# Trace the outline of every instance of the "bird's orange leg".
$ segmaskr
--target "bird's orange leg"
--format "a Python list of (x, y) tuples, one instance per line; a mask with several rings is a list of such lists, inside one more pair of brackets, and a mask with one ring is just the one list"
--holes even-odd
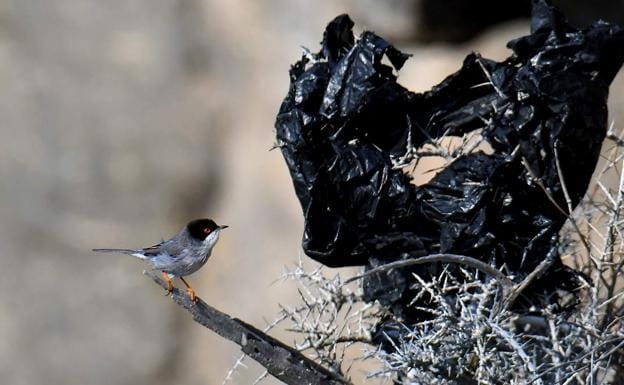
[(196, 298), (195, 292), (194, 290), (186, 280), (182, 277), (180, 277), (181, 281), (186, 285), (188, 294), (189, 295), (192, 302), (196, 302), (197, 296)]
[(162, 274), (163, 278), (167, 285), (167, 294), (171, 294), (173, 292), (174, 286), (172, 282), (167, 273), (163, 271)]

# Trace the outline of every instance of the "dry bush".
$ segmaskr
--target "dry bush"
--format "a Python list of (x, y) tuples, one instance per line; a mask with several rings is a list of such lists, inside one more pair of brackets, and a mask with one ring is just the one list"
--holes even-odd
[[(515, 313), (508, 308), (510, 296), (516, 296), (527, 278), (511, 287), (498, 276), (491, 274), (484, 280), (483, 269), (467, 264), (460, 264), (460, 276), (444, 271), (438, 276), (426, 281), (415, 275), (417, 293), (415, 301), (425, 295), (433, 305), (422, 309), (430, 314), (430, 318), (408, 326), (378, 303), (365, 303), (362, 299), (361, 279), (351, 285), (338, 274), (328, 277), (328, 270), (320, 267), (307, 271), (301, 262), (281, 278), (297, 282), (300, 301), (295, 305), (281, 306), (281, 314), (266, 330), (278, 325), (296, 334), (295, 346), (323, 365), (348, 377), (354, 360), (353, 356), (372, 364), (367, 379), (383, 378), (387, 383), (456, 385), (477, 384), (624, 384), (624, 225), (624, 141), (610, 131), (603, 153), (604, 161), (587, 196), (577, 208), (562, 231), (558, 255), (588, 276), (587, 284), (578, 290), (579, 303), (566, 311), (554, 311), (550, 308), (536, 309), (529, 315)], [(398, 329), (392, 336), (381, 333), (381, 343), (371, 335), (382, 319), (385, 325), (394, 323)]]

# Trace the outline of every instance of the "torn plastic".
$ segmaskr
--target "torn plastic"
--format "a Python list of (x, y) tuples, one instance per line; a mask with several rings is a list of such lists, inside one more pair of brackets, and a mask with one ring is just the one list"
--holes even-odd
[[(564, 184), (573, 208), (577, 205), (588, 187), (606, 132), (608, 87), (624, 61), (624, 33), (621, 28), (599, 21), (580, 31), (570, 26), (548, 0), (534, 0), (530, 35), (508, 42), (514, 54), (501, 63), (472, 54), (467, 56), (461, 69), (428, 92), (417, 95), (398, 84), (394, 70), (399, 70), (408, 57), (370, 31), (355, 39), (352, 32), (353, 23), (346, 14), (336, 18), (327, 26), (320, 53), (306, 55), (290, 69), (291, 86), (276, 119), (277, 139), (289, 169), (306, 219), (302, 245), (306, 255), (330, 267), (363, 265), (369, 268), (399, 259), (438, 253), (464, 254), (504, 268), (506, 273), (520, 279), (534, 269), (557, 244), (558, 233), (567, 218), (568, 206), (564, 192)], [(441, 136), (461, 136), (479, 129), (493, 153), (476, 152), (459, 156), (426, 184), (417, 187), (395, 161), (410, 148), (418, 148)], [(404, 307), (411, 301), (412, 271), (423, 276), (437, 273), (439, 266), (431, 265), (393, 271), (364, 279), (365, 295), (395, 307), (404, 318), (411, 318)], [(576, 284), (575, 273), (557, 261), (531, 290), (572, 290)], [(386, 57), (393, 67), (381, 62)]]

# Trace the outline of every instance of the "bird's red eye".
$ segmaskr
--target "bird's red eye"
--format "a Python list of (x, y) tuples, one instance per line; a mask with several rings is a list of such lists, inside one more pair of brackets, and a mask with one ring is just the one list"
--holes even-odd
[(203, 232), (206, 234), (210, 234), (211, 231), (213, 231), (209, 228), (207, 227), (203, 229)]

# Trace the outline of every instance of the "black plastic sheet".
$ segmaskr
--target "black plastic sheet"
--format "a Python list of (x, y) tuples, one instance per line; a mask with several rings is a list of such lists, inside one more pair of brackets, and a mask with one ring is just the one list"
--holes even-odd
[[(501, 63), (472, 54), (466, 57), (461, 69), (424, 94), (414, 93), (399, 85), (395, 74), (409, 57), (370, 31), (355, 39), (352, 32), (353, 23), (347, 15), (338, 16), (326, 27), (321, 52), (306, 55), (291, 68), (291, 86), (276, 119), (277, 137), (305, 215), (303, 249), (308, 256), (330, 267), (361, 265), (372, 267), (395, 260), (443, 252), (464, 254), (505, 268), (507, 273), (520, 278), (533, 270), (557, 244), (558, 233), (567, 218), (568, 207), (564, 194), (562, 178), (573, 206), (577, 205), (588, 187), (606, 133), (608, 88), (624, 60), (624, 33), (621, 28), (599, 21), (580, 31), (567, 24), (563, 16), (545, 0), (534, 0), (530, 35), (508, 42), (514, 54)], [(394, 167), (392, 160), (404, 154), (409, 144), (417, 148), (433, 138), (463, 135), (479, 129), (494, 152), (476, 152), (459, 156), (425, 185), (416, 186), (402, 169)], [(365, 279), (367, 298), (380, 300), (403, 312), (410, 299), (411, 272), (424, 276), (438, 272), (438, 266), (421, 266)], [(574, 272), (558, 260), (532, 290), (572, 289), (576, 283)]]

